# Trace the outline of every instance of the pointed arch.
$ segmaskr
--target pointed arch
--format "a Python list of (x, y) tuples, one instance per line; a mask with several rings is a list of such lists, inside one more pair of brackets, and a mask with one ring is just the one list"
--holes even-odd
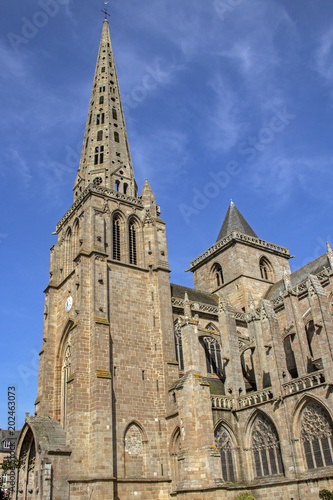
[(18, 458), (20, 462), (20, 467), (17, 474), (17, 482), (18, 498), (28, 498), (29, 490), (35, 490), (35, 471), (36, 449), (35, 439), (32, 431), (29, 425), (25, 424), (26, 428), (22, 429), (20, 438), (18, 443), (17, 443), (19, 451)]
[(210, 322), (206, 325), (205, 329), (208, 330), (213, 331), (218, 334), (220, 333), (219, 329), (211, 322)]
[(56, 378), (56, 384), (58, 389), (57, 393), (59, 394), (60, 400), (58, 400), (58, 409), (57, 411), (59, 419), (63, 428), (66, 428), (66, 425), (68, 413), (68, 384), (69, 378), (72, 372), (71, 345), (70, 332), (73, 326), (73, 322), (71, 320), (67, 322), (60, 340), (57, 355), (57, 366), (58, 366)]
[(72, 250), (71, 245), (72, 231), (70, 227), (68, 227), (65, 234), (64, 242), (65, 246), (64, 249), (64, 267), (63, 265), (64, 272), (64, 276), (65, 276), (70, 272), (72, 265)]
[(222, 472), (222, 476), (225, 482), (236, 482), (236, 456), (235, 451), (237, 444), (233, 433), (229, 427), (224, 421), (220, 420), (216, 426), (214, 431), (215, 441), (216, 446), (219, 451), (220, 455)]
[(180, 479), (180, 471), (179, 460), (181, 452), (181, 438), (180, 429), (178, 425), (174, 430), (171, 436), (169, 450), (171, 461), (171, 477), (172, 481), (176, 484)]
[(210, 336), (205, 336), (201, 338), (204, 349), (206, 358), (207, 374), (215, 374), (223, 377), (223, 370), (221, 354), (221, 347), (219, 342), (214, 338)]
[(265, 413), (261, 411), (255, 411), (251, 418), (250, 427), (250, 446), (252, 455), (254, 475), (258, 478), (268, 476), (279, 475), (284, 474), (284, 469), (282, 459), (279, 436), (275, 425), (270, 417)]
[(302, 449), (304, 464), (305, 468), (309, 470), (331, 466), (333, 465), (333, 423), (331, 414), (329, 410), (319, 399), (305, 395), (298, 403), (295, 413), (295, 421), (294, 426), (295, 432), (295, 436), (299, 437)]
[(139, 251), (140, 229), (141, 224), (139, 220), (133, 215), (128, 218), (128, 234), (129, 256), (129, 263), (134, 265), (138, 265), (139, 259)]
[(80, 230), (79, 220), (80, 219), (76, 218), (73, 225), (73, 257), (74, 259), (77, 255), (79, 251), (79, 228)]
[(274, 270), (272, 265), (270, 261), (266, 256), (262, 256), (259, 260), (259, 267), (261, 278), (267, 281), (274, 281)]
[(147, 440), (146, 434), (143, 428), (136, 420), (132, 420), (126, 427), (124, 433), (124, 454), (125, 476), (128, 477), (144, 477), (145, 475), (146, 450)]
[(212, 267), (210, 272), (212, 289), (215, 289), (221, 287), (224, 283), (224, 279), (222, 267), (220, 263), (214, 263)]
[(111, 224), (112, 226), (112, 260), (123, 261), (124, 253), (125, 241), (124, 234), (125, 220), (123, 214), (119, 210), (113, 211)]

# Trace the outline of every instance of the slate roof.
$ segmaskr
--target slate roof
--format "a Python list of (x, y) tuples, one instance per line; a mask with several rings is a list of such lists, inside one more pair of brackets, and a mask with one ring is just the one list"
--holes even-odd
[(171, 284), (171, 296), (175, 298), (184, 299), (185, 295), (185, 291), (188, 295), (188, 297), (191, 302), (196, 302), (216, 306), (218, 305), (219, 300), (217, 295), (203, 292), (195, 290), (191, 288), (175, 284)]
[[(309, 274), (315, 275), (322, 271), (324, 267), (328, 268), (330, 267), (328, 259), (327, 254), (325, 254), (301, 268), (290, 275), (292, 289), (293, 288), (298, 285), (305, 280), (306, 280)], [(282, 293), (284, 293), (284, 284), (282, 279), (271, 287), (266, 294), (265, 299), (272, 300), (276, 298)]]
[(256, 234), (238, 210), (233, 202), (231, 201), (220, 231), (218, 237), (216, 241), (218, 241), (229, 235), (231, 232), (236, 231), (246, 235), (251, 236), (258, 238)]

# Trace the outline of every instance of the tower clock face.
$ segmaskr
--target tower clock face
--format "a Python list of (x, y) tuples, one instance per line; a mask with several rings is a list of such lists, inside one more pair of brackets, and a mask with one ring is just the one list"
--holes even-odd
[(66, 302), (65, 307), (66, 312), (69, 312), (72, 306), (73, 302), (73, 300), (71, 296), (69, 297), (68, 297)]

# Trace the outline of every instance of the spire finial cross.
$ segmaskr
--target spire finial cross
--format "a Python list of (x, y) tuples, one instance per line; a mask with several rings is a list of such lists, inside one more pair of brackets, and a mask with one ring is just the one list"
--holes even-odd
[(105, 19), (106, 21), (108, 15), (110, 18), (110, 15), (107, 11), (107, 4), (109, 3), (108, 1), (104, 1), (105, 9), (101, 11), (105, 14)]

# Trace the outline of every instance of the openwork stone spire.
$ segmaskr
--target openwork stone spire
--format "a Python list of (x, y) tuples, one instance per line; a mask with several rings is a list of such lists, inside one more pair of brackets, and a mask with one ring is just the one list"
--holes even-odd
[(74, 187), (74, 200), (88, 184), (92, 183), (132, 196), (137, 196), (137, 188), (134, 176), (121, 100), (117, 75), (110, 37), (108, 20), (104, 19), (103, 27), (91, 97), (82, 150), (79, 168)]

